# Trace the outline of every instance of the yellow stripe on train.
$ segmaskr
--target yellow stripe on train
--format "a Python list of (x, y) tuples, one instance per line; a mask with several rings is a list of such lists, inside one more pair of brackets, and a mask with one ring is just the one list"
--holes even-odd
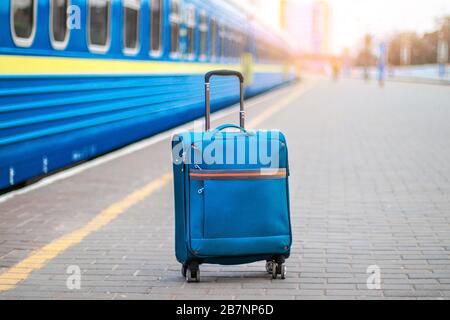
[[(0, 55), (0, 75), (43, 75), (88, 74), (194, 74), (205, 73), (212, 70), (225, 68), (232, 70), (241, 71), (244, 67), (239, 64), (190, 63), (182, 62), (148, 61), (125, 60), (74, 58), (56, 57)], [(252, 71), (256, 73), (283, 73), (284, 66), (275, 64), (255, 64)]]

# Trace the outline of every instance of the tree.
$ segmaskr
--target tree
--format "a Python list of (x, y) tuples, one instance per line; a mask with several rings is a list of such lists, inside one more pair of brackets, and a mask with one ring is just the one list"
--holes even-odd
[[(392, 65), (401, 65), (401, 50), (406, 46), (410, 51), (410, 64), (416, 65), (421, 64), (433, 64), (437, 63), (437, 54), (439, 37), (446, 39), (447, 43), (450, 43), (450, 16), (442, 18), (436, 31), (424, 34), (422, 37), (413, 32), (405, 32), (394, 35), (389, 42), (388, 62)], [(450, 47), (449, 49), (449, 57), (450, 55)]]

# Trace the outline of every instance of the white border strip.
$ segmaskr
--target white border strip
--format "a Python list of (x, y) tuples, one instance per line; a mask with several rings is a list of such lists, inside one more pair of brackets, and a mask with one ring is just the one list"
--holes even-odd
[[(5, 194), (0, 197), (0, 204), (19, 195), (22, 195), (76, 175), (81, 173), (87, 170), (101, 165), (122, 157), (131, 154), (149, 147), (167, 139), (172, 137), (176, 133), (191, 130), (195, 122), (204, 119), (200, 118), (180, 126), (153, 136), (147, 139), (143, 140), (109, 153), (96, 159), (77, 165), (71, 168), (44, 178), (33, 184), (25, 187)], [(266, 102), (271, 99), (283, 94), (288, 89), (293, 87), (290, 85), (288, 86), (276, 91), (265, 93), (256, 98), (253, 98), (250, 102), (246, 104), (246, 108), (250, 108)], [(215, 121), (235, 113), (238, 114), (238, 105), (235, 105), (217, 112), (212, 115), (211, 120)]]

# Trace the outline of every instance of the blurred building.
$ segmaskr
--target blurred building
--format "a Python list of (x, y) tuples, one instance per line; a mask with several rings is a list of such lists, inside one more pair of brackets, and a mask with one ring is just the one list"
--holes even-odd
[(313, 52), (321, 54), (329, 54), (331, 47), (330, 43), (331, 37), (331, 16), (329, 4), (324, 1), (315, 1), (312, 6), (312, 32)]
[(310, 3), (299, 2), (294, 0), (282, 0), (281, 8), (282, 12), (281, 25), (285, 28), (286, 32), (290, 34), (292, 38), (298, 41), (298, 45), (302, 52), (309, 54), (326, 55), (330, 54), (331, 48), (331, 10), (328, 3), (324, 1), (313, 1)]

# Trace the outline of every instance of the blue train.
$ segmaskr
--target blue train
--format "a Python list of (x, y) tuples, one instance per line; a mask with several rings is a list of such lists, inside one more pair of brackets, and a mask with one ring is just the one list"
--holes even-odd
[[(201, 116), (203, 112), (203, 74), (213, 69), (242, 70), (246, 77), (246, 96), (252, 96), (296, 78), (289, 44), (282, 35), (268, 28), (251, 14), (224, 0), (2, 0), (0, 4), (0, 189), (9, 188), (75, 163), (92, 158)], [(212, 83), (212, 91), (218, 89), (212, 101), (214, 111), (237, 102), (237, 83), (232, 79)]]

